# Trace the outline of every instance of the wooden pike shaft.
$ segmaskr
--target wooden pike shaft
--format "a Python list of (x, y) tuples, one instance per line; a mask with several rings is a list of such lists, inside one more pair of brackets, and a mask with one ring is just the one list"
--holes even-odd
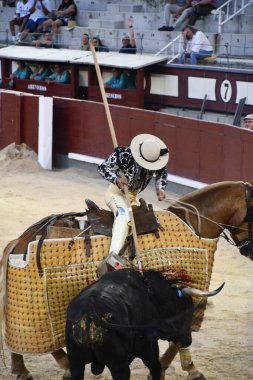
[[(105, 109), (107, 119), (112, 140), (115, 149), (118, 145), (116, 136), (108, 103), (106, 96), (104, 85), (100, 69), (97, 58), (96, 52), (94, 47), (91, 42), (90, 45), (90, 49), (92, 53), (99, 84), (100, 89)], [(129, 214), (132, 230), (133, 237), (134, 241), (136, 256), (138, 264), (138, 268), (141, 274), (143, 273), (142, 268), (142, 267), (138, 245), (137, 233), (131, 205), (127, 186), (125, 184), (124, 189), (124, 191), (127, 203)]]
[(90, 47), (93, 57), (95, 65), (95, 67), (98, 79), (100, 89), (102, 97), (108, 123), (112, 140), (115, 149), (118, 145), (114, 127), (113, 124), (109, 107), (108, 102), (106, 96), (105, 90), (101, 73), (97, 58), (96, 52), (94, 46), (90, 42)]

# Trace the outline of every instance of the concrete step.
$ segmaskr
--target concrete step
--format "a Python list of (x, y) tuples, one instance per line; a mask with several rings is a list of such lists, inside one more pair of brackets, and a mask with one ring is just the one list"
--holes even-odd
[(95, 19), (112, 20), (121, 21), (125, 19), (125, 14), (123, 13), (115, 13), (115, 11), (107, 11), (99, 12), (95, 11), (91, 11), (89, 12), (88, 13), (88, 18), (91, 19)]
[(107, 0), (75, 0), (78, 10), (81, 10), (102, 11), (107, 9)]
[(2, 22), (6, 21), (10, 21), (13, 17), (15, 13), (15, 8), (13, 7), (1, 7), (0, 10), (0, 28), (2, 31)]
[(121, 4), (109, 4), (107, 5), (107, 9), (108, 11), (119, 12), (143, 12), (144, 10), (142, 5), (135, 5), (127, 4), (129, 5)]
[(96, 19), (98, 20), (93, 19), (89, 19), (88, 23), (88, 27), (97, 29), (104, 28), (112, 30), (115, 29), (121, 29), (125, 27), (125, 22), (122, 20), (123, 21), (106, 20), (102, 20)]
[(146, 1), (134, 0), (108, 0), (108, 5), (112, 4), (127, 5), (137, 5), (135, 6), (141, 5), (145, 11), (153, 11), (162, 10), (164, 7), (164, 5), (159, 2), (156, 3), (160, 3), (156, 5), (158, 6), (153, 6), (148, 4)]

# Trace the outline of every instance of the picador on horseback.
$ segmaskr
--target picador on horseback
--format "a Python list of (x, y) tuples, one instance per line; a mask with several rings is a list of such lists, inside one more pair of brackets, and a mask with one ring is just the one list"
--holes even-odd
[(129, 199), (132, 206), (138, 206), (137, 194), (146, 188), (153, 176), (155, 176), (156, 184), (156, 193), (159, 201), (165, 200), (165, 190), (167, 182), (167, 171), (166, 166), (169, 159), (169, 150), (163, 141), (158, 137), (148, 134), (141, 134), (134, 137), (131, 142), (130, 147), (118, 147), (98, 168), (99, 173), (107, 180), (111, 183), (105, 195), (105, 199), (106, 203), (113, 213), (115, 218), (113, 226), (112, 237), (107, 261), (111, 255), (118, 255), (124, 244), (126, 237), (130, 234), (129, 221), (130, 221), (127, 202), (124, 192), (124, 186), (126, 186), (129, 194)]

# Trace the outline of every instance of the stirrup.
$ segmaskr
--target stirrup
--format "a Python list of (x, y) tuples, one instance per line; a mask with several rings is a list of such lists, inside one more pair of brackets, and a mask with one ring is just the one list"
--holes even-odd
[(99, 267), (98, 266), (97, 272), (99, 277), (108, 272), (124, 268), (126, 265), (126, 260), (122, 257), (121, 257), (117, 254), (113, 252), (110, 252), (108, 256), (104, 259)]

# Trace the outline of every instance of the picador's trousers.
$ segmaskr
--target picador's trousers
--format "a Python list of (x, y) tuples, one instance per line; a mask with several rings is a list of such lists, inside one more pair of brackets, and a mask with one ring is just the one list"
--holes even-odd
[[(113, 227), (112, 236), (109, 253), (113, 252), (118, 254), (122, 248), (125, 242), (126, 238), (130, 233), (130, 220), (127, 202), (123, 192), (114, 184), (110, 184), (110, 185), (105, 195), (105, 201), (107, 205), (113, 213), (115, 217)], [(139, 204), (136, 198), (137, 191), (129, 191), (129, 197), (131, 206)]]

